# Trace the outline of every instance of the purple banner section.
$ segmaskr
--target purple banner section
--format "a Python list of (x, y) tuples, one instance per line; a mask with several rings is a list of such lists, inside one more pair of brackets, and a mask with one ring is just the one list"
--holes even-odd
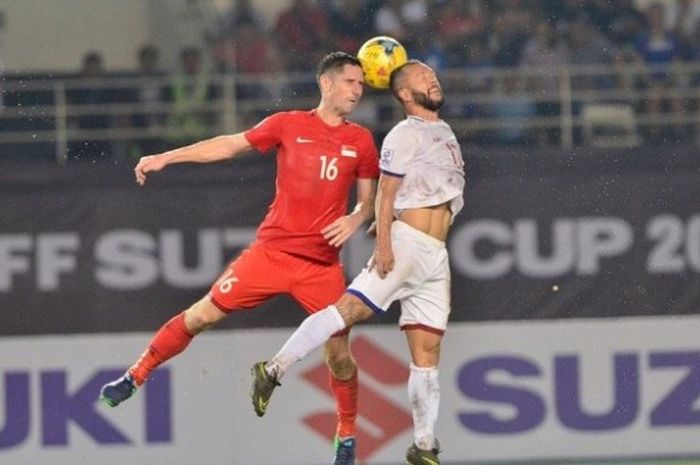
[[(698, 313), (700, 303), (700, 161), (692, 147), (661, 154), (655, 147), (623, 151), (478, 151), (465, 147), (468, 176), (465, 212), (456, 218), (448, 243), (452, 265), (454, 321), (604, 317)], [(132, 167), (16, 165), (0, 165), (0, 193), (3, 203), (0, 219), (0, 335), (154, 330), (173, 315), (203, 296), (225, 265), (249, 243), (274, 193), (275, 158), (253, 156), (217, 165), (178, 165), (152, 175), (144, 188), (134, 184)], [(296, 303), (283, 295), (252, 311), (236, 312), (219, 327), (293, 326), (305, 316)], [(628, 421), (620, 411), (609, 418), (571, 418), (594, 429), (597, 421)], [(397, 311), (375, 319), (379, 324), (396, 322)], [(623, 377), (629, 368), (624, 358), (614, 367)], [(524, 391), (520, 402), (539, 408)], [(567, 373), (577, 369), (563, 361), (560, 369)], [(514, 422), (514, 430), (528, 425)], [(574, 404), (562, 408), (575, 412)]]
[[(110, 420), (108, 411), (100, 409), (95, 397), (103, 384), (122, 374), (125, 368), (98, 371), (76, 390), (68, 392), (68, 373), (64, 370), (49, 370), (40, 372), (38, 382), (39, 399), (31, 402), (30, 371), (6, 372), (0, 383), (0, 390), (6, 400), (4, 412), (0, 417), (3, 427), (0, 431), (0, 452), (19, 446), (28, 439), (34, 419), (38, 422), (41, 443), (46, 447), (68, 447), (71, 441), (69, 433), (70, 425), (75, 425), (96, 442), (105, 445), (130, 445), (141, 438), (129, 437), (133, 432), (122, 431)], [(142, 441), (149, 444), (168, 443), (172, 441), (173, 432), (171, 378), (169, 368), (157, 370), (145, 389), (145, 409), (144, 416), (145, 436)], [(40, 416), (33, 412), (35, 408), (39, 410)]]
[[(550, 399), (559, 424), (570, 431), (587, 432), (605, 432), (625, 430), (640, 420), (652, 428), (676, 428), (700, 425), (700, 411), (694, 404), (700, 396), (700, 352), (673, 352), (651, 352), (648, 361), (637, 353), (615, 353), (611, 361), (610, 380), (597, 380), (604, 386), (612, 385), (612, 390), (603, 394), (609, 405), (605, 411), (594, 413), (585, 411), (582, 391), (583, 377), (580, 367), (580, 354), (554, 356), (552, 392), (543, 392), (516, 386), (520, 380), (543, 378), (543, 369), (535, 361), (524, 356), (505, 355), (480, 358), (468, 362), (459, 371), (457, 383), (463, 396), (478, 402), (482, 408), (458, 414), (459, 421), (468, 430), (483, 434), (498, 435), (512, 435), (535, 430), (542, 425), (548, 413), (546, 407)], [(643, 382), (649, 383), (650, 373), (658, 375), (670, 367), (683, 375), (667, 387), (660, 398), (645, 405), (642, 401), (644, 395)], [(497, 417), (490, 412), (490, 407), (496, 405), (508, 405), (517, 413), (506, 419)], [(512, 381), (493, 381), (497, 374), (504, 378)], [(649, 408), (649, 416), (640, 419)]]

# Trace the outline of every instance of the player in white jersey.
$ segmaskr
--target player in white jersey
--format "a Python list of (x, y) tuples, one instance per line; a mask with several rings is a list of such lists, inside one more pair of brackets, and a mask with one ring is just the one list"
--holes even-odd
[(410, 465), (437, 465), (439, 448), (434, 432), (440, 396), (438, 369), (440, 347), (450, 311), (450, 271), (445, 241), (453, 218), (463, 207), (464, 165), (459, 146), (452, 129), (437, 116), (444, 99), (437, 76), (430, 67), (418, 61), (411, 60), (392, 73), (391, 88), (407, 114), (407, 118), (395, 126), (385, 138), (381, 152), (380, 167), (382, 171), (375, 208), (377, 241), (374, 253), (367, 267), (354, 279), (341, 299), (333, 305), (306, 318), (278, 353), (269, 361), (256, 364), (251, 394), (255, 405), (268, 402), (273, 391), (290, 365), (302, 359), (336, 332), (374, 315), (384, 313), (395, 299), (401, 302), (400, 327), (405, 331), (411, 356), (408, 390), (414, 425), (414, 444), (407, 450), (406, 459)]

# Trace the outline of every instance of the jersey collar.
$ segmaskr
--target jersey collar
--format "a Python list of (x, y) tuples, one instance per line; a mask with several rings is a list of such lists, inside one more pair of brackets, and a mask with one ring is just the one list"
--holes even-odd
[(340, 125), (336, 126), (332, 126), (328, 124), (318, 116), (318, 113), (316, 108), (313, 109), (309, 111), (310, 116), (311, 116), (317, 119), (320, 123), (328, 128), (332, 129), (336, 129), (343, 126), (348, 124), (347, 118), (343, 118), (343, 122)]
[(435, 121), (429, 121), (422, 118), (418, 116), (414, 115), (407, 115), (407, 119), (409, 120), (411, 119), (424, 123), (429, 123), (427, 124), (434, 123), (443, 123), (443, 119), (439, 119)]

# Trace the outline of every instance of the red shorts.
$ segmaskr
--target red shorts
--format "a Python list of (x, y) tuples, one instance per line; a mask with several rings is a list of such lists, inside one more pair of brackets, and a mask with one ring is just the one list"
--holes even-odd
[(329, 265), (306, 259), (268, 248), (256, 241), (232, 261), (212, 286), (209, 293), (211, 300), (218, 308), (227, 313), (240, 309), (250, 309), (279, 294), (289, 294), (310, 314), (323, 309), (337, 301), (345, 291), (346, 284), (342, 265), (338, 262)]

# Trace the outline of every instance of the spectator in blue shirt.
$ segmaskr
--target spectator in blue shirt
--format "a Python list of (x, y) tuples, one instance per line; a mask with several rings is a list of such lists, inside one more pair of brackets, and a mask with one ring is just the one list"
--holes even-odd
[(663, 125), (666, 119), (661, 116), (664, 111), (671, 110), (673, 129), (675, 133), (682, 131), (681, 119), (685, 109), (683, 100), (673, 93), (679, 90), (682, 83), (673, 72), (673, 65), (681, 61), (682, 56), (679, 42), (676, 37), (665, 29), (665, 9), (661, 3), (653, 3), (647, 11), (647, 29), (635, 42), (635, 48), (640, 61), (646, 68), (642, 76), (642, 82), (647, 93), (644, 105), (646, 112), (651, 118), (648, 133), (651, 140), (659, 141), (664, 140)]

